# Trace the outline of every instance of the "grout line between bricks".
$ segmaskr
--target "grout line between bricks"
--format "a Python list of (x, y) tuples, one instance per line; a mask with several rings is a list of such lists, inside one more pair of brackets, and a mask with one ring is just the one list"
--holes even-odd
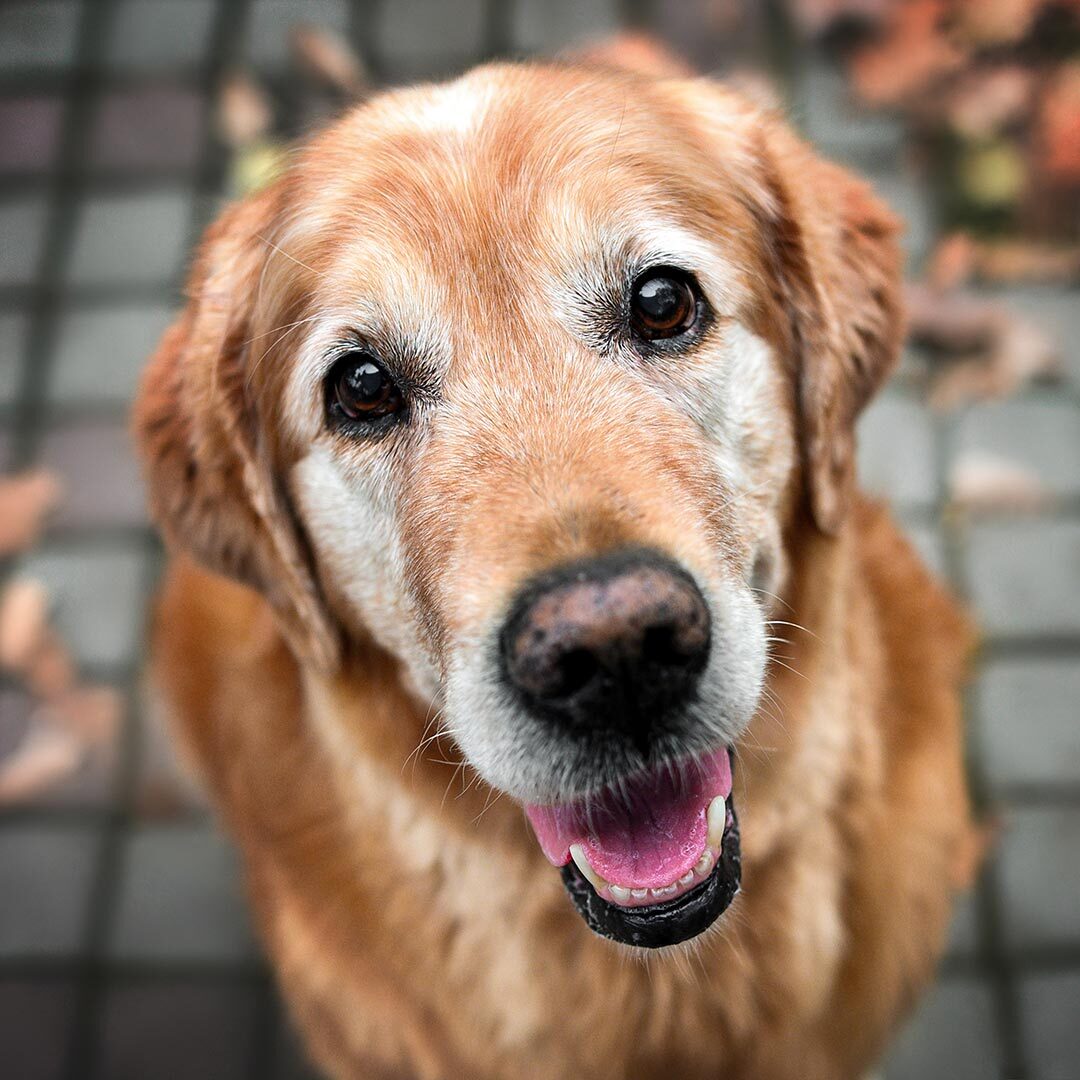
[[(992, 995), (996, 1032), (1002, 1057), (1003, 1076), (1010, 1080), (1027, 1080), (1028, 1076), (1019, 1013), (1016, 981), (1004, 940), (1001, 882), (996, 859), (998, 853), (992, 852), (978, 879), (975, 889), (977, 967), (988, 984)], [(938, 495), (945, 549), (946, 573), (952, 588), (965, 604), (971, 604), (971, 591), (964, 554), (967, 523), (947, 514), (948, 469), (955, 449), (956, 417), (951, 414), (935, 417)], [(963, 692), (966, 767), (976, 813), (986, 813), (994, 804), (995, 794), (991, 790), (981, 754), (981, 721), (977, 696), (971, 684)], [(981, 658), (977, 657), (975, 675), (981, 665)]]

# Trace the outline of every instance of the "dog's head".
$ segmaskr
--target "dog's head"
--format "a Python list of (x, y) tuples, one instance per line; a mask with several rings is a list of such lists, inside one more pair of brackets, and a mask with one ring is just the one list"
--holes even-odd
[(826, 534), (841, 528), (853, 475), (853, 421), (894, 360), (900, 336), (895, 222), (860, 182), (817, 159), (773, 117), (708, 81), (650, 79), (565, 66), (493, 66), (442, 87), (393, 92), (355, 110), (302, 150), (274, 187), (227, 211), (207, 236), (193, 273), (188, 308), (168, 334), (147, 375), (137, 417), (155, 513), (170, 539), (210, 566), (262, 589), (304, 664), (332, 669), (349, 640), (372, 639), (397, 659), (412, 691), (443, 708), (443, 725), (484, 780), (525, 804), (539, 840), (594, 929), (639, 945), (666, 944), (696, 934), (728, 904), (738, 882), (738, 830), (731, 807), (730, 749), (755, 714), (766, 668), (768, 606), (785, 581), (784, 529), (804, 513)]

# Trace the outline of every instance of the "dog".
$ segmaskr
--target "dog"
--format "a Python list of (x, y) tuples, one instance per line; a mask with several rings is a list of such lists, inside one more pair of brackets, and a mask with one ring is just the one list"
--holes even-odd
[(553, 63), (487, 65), (447, 84), (391, 91), (354, 108), (303, 147), (273, 186), (227, 209), (206, 234), (189, 280), (189, 301), (146, 370), (135, 417), (152, 510), (172, 552), (153, 628), (153, 684), (241, 852), (260, 929), (288, 1005), (315, 1061), (331, 1077), (833, 1080), (863, 1076), (932, 974), (973, 832), (963, 770), (959, 691), (973, 638), (966, 619), (855, 480), (855, 418), (893, 368), (903, 335), (897, 220), (862, 181), (817, 157), (774, 113), (713, 82), (650, 64)]

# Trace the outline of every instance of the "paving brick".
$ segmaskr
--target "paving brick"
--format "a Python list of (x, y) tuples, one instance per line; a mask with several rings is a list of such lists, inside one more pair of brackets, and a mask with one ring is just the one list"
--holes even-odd
[(274, 1068), (271, 1080), (322, 1080), (322, 1075), (311, 1062), (299, 1035), (287, 1021), (280, 1029), (274, 1056)]
[(902, 124), (895, 118), (882, 113), (870, 113), (860, 107), (854, 99), (844, 73), (835, 63), (811, 61), (802, 65), (792, 96), (792, 119), (811, 142), (826, 156), (853, 166), (857, 169), (870, 165), (897, 164), (904, 140)]
[(0, 70), (9, 74), (25, 69), (49, 68), (67, 64), (73, 58), (78, 29), (80, 5), (74, 0), (32, 0), (0, 5)]
[(246, 40), (248, 60), (263, 68), (277, 69), (287, 66), (289, 60), (288, 33), (291, 27), (300, 23), (309, 24), (347, 35), (349, 20), (349, 13), (347, 0), (306, 0), (302, 6), (296, 4), (294, 0), (256, 0), (249, 13)]
[(178, 189), (144, 194), (104, 195), (88, 199), (80, 209), (74, 246), (67, 272), (68, 281), (75, 284), (166, 282), (176, 277), (184, 261), (191, 221), (192, 202), (189, 194)]
[(1080, 783), (1080, 724), (1076, 723), (1080, 697), (1080, 665), (1074, 659), (1002, 659), (985, 668), (978, 683), (978, 694), (983, 765), (993, 785)]
[(110, 949), (114, 956), (127, 959), (156, 960), (244, 961), (257, 954), (233, 849), (211, 826), (210, 825), (141, 825), (127, 841), (122, 890), (112, 929)]
[(202, 99), (196, 91), (184, 87), (159, 85), (112, 92), (101, 97), (96, 111), (89, 155), (91, 168), (135, 171), (193, 168), (199, 159), (202, 141), (203, 109)]
[(40, 462), (53, 470), (62, 478), (65, 494), (56, 514), (56, 524), (66, 526), (140, 525), (148, 522), (140, 470), (135, 457), (133, 441), (126, 420), (121, 419), (114, 421), (76, 421), (52, 428), (46, 436), (40, 454)]
[(934, 217), (934, 210), (929, 200), (924, 186), (912, 170), (903, 167), (880, 172), (864, 172), (876, 192), (901, 219), (905, 228), (901, 240), (902, 249), (906, 253), (908, 272), (919, 266), (929, 253), (937, 233)]
[(1024, 467), (1036, 476), (1047, 491), (1066, 497), (1080, 495), (1080, 408), (1068, 400), (1033, 400), (1029, 399), (974, 406), (967, 410), (958, 423), (956, 437), (956, 453), (990, 454)]
[(0, 829), (0, 958), (44, 956), (57, 957), (74, 954), (82, 950), (96, 861), (100, 843), (97, 831), (92, 827), (21, 823), (12, 822)]
[(566, 46), (576, 44), (611, 33), (619, 27), (619, 10), (617, 0), (519, 0), (515, 8), (512, 26), (513, 40), (516, 47), (527, 52), (550, 53)]
[(0, 173), (23, 173), (43, 171), (53, 162), (58, 146), (62, 116), (62, 105), (59, 99), (46, 97), (28, 97), (0, 100)]
[(920, 1004), (913, 1019), (901, 1035), (887, 1058), (884, 1074), (886, 1080), (979, 1080), (1000, 1076), (1000, 1053), (995, 1029), (992, 997), (988, 987), (973, 979), (950, 979), (938, 984)]
[(1013, 521), (984, 522), (971, 527), (968, 540), (967, 572), (977, 613), (984, 630), (991, 634), (1075, 633), (1080, 630), (1080, 522), (1025, 519)]
[(930, 505), (936, 500), (938, 493), (935, 458), (935, 435), (932, 418), (928, 410), (917, 402), (898, 394), (886, 394), (871, 404), (859, 422), (858, 435), (858, 461), (861, 484), (871, 493), (886, 498), (895, 504)]
[(65, 1075), (64, 1068), (69, 1035), (75, 1014), (75, 987), (68, 980), (23, 980), (10, 978), (0, 978), (0, 1052), (3, 1058), (5, 1074), (11, 1080), (60, 1080)]
[(119, 0), (112, 8), (105, 50), (108, 67), (119, 70), (158, 72), (195, 66), (204, 60), (214, 16), (215, 0)]
[(975, 890), (970, 890), (962, 895), (956, 902), (946, 944), (946, 956), (971, 958), (977, 953), (979, 931)]
[(1020, 1006), (1024, 1035), (1024, 1042), (1031, 1068), (1031, 1080), (1067, 1080), (1076, 1075), (1080, 1054), (1080, 971), (1031, 976), (1023, 980), (1020, 990)]
[(141, 372), (176, 312), (169, 304), (121, 305), (86, 308), (69, 308), (60, 318), (58, 337), (51, 368), (49, 398), (54, 405), (79, 406), (91, 403), (111, 403), (125, 405), (133, 399)]
[(4, 199), (0, 204), (0, 285), (20, 285), (32, 283), (36, 275), (44, 245), (47, 220), (47, 207), (44, 198), (38, 194)]
[(947, 568), (945, 540), (939, 525), (920, 521), (912, 521), (901, 519), (899, 523), (905, 534), (911, 542), (922, 561), (935, 575), (943, 581), (947, 579)]
[(1006, 935), (1011, 944), (1018, 947), (1080, 945), (1080, 820), (1080, 808), (1065, 806), (1058, 807), (1015, 808), (1008, 814), (999, 857)]
[(19, 574), (43, 580), (56, 608), (55, 623), (81, 663), (122, 667), (133, 662), (142, 628), (145, 597), (145, 555), (140, 545), (89, 541), (77, 546), (47, 547), (23, 559), (18, 568)]
[(138, 752), (133, 796), (134, 812), (145, 822), (170, 821), (210, 812), (208, 793), (179, 756), (175, 739), (169, 730), (165, 711), (158, 708), (157, 699), (148, 694), (140, 696), (136, 716)]
[(250, 1064), (255, 1030), (256, 998), (254, 989), (245, 983), (162, 980), (115, 983), (107, 993), (101, 1035), (102, 1049), (97, 1076), (115, 1080), (235, 1080), (252, 1074)]
[(0, 314), (0, 407), (13, 404), (20, 386), (28, 321), (22, 313), (13, 312)]
[(380, 55), (393, 79), (403, 81), (418, 78), (442, 76), (468, 66), (479, 58), (482, 51), (486, 5), (484, 0), (460, 0), (452, 5), (440, 0), (413, 0), (409, 3), (388, 4), (381, 7), (375, 33)]

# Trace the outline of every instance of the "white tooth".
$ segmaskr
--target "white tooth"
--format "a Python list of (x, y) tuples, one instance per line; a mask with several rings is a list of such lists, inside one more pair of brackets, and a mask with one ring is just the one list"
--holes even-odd
[(631, 890), (618, 885), (610, 885), (609, 891), (613, 899), (621, 903), (627, 902), (631, 896)]
[(712, 848), (717, 849), (721, 847), (726, 825), (726, 806), (724, 797), (716, 796), (709, 805), (707, 812), (707, 843)]
[(677, 884), (681, 886), (689, 885), (694, 879), (695, 874), (693, 869), (691, 869), (678, 880)]
[(713, 855), (711, 849), (707, 848), (696, 865), (693, 871), (699, 876), (705, 876), (710, 870), (713, 864)]
[(632, 898), (639, 900), (644, 899), (648, 896), (649, 890), (647, 889), (632, 889), (630, 890)]
[(575, 844), (570, 847), (571, 857), (578, 868), (598, 893), (607, 883), (600, 875), (596, 873), (588, 862), (581, 845)]
[(674, 894), (677, 890), (677, 885), (673, 884), (668, 886), (650, 890), (653, 895), (658, 898), (664, 898)]

